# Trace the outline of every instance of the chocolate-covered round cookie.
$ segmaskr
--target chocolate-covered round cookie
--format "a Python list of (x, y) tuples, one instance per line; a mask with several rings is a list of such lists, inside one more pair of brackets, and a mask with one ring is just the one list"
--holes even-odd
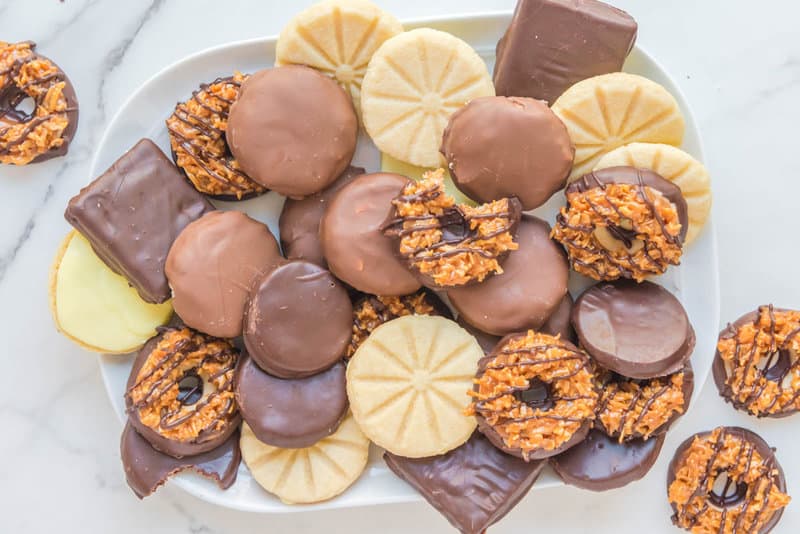
[(642, 282), (647, 276), (663, 274), (670, 265), (679, 265), (689, 222), (687, 204), (678, 186), (651, 171), (632, 167), (613, 167), (591, 172), (566, 188), (567, 205), (561, 209), (553, 229), (553, 237), (565, 246), (573, 270), (597, 280), (614, 280), (620, 278), (631, 278)]
[(668, 376), (642, 380), (626, 378), (616, 373), (600, 368), (596, 369), (601, 395), (596, 414), (595, 427), (621, 442), (635, 440), (641, 438), (646, 440), (652, 437), (664, 434), (669, 428), (688, 408), (694, 388), (694, 377), (691, 365), (687, 362), (684, 368)]
[(324, 255), (332, 272), (339, 278), (356, 289), (368, 294), (394, 296), (412, 294), (422, 286), (396, 254), (392, 239), (383, 234), (383, 226), (392, 208), (392, 200), (398, 196), (409, 180), (404, 176), (386, 173), (374, 173), (360, 176), (344, 187), (330, 201), (320, 223), (320, 237)]
[(441, 151), (447, 160), (455, 185), (469, 197), (480, 202), (488, 202), (507, 197), (517, 197), (525, 210), (535, 209), (545, 203), (554, 193), (563, 188), (572, 168), (574, 149), (566, 127), (545, 102), (531, 98), (492, 96), (475, 99), (452, 115), (443, 136)]
[(526, 460), (547, 458), (566, 450), (583, 440), (591, 428), (599, 396), (590, 360), (584, 353), (569, 342), (549, 335), (530, 331), (506, 336), (490, 355), (480, 360), (473, 390), (470, 395), (474, 398), (469, 411), (477, 417), (479, 430), (497, 447), (508, 453)]
[(500, 336), (529, 329), (539, 329), (562, 302), (566, 294), (569, 270), (567, 261), (561, 248), (549, 238), (550, 228), (547, 223), (533, 216), (523, 214), (517, 230), (518, 250), (511, 252), (503, 264), (503, 274), (486, 279), (483, 283), (465, 287), (453, 288), (447, 291), (448, 298), (463, 319), (483, 332)]
[(306, 66), (285, 66), (260, 71), (250, 76), (242, 85), (237, 99), (230, 110), (226, 135), (231, 151), (243, 170), (254, 180), (265, 187), (292, 198), (301, 198), (321, 191), (333, 182), (348, 166), (355, 152), (358, 132), (358, 121), (350, 98), (338, 84), (328, 77)]
[(586, 290), (576, 301), (572, 311), (572, 321), (581, 345), (600, 365), (625, 377), (645, 379), (668, 375), (681, 369), (689, 359), (695, 347), (695, 334), (685, 310), (679, 300), (663, 287), (647, 281), (641, 283), (625, 280), (598, 284)]
[(264, 370), (280, 378), (302, 378), (318, 373), (330, 367), (343, 356), (350, 341), (353, 309), (347, 291), (331, 273), (315, 264), (304, 261), (289, 261), (269, 272), (252, 287), (245, 311), (243, 338), (249, 354), (256, 364)]
[(722, 397), (738, 410), (760, 417), (779, 418), (795, 414), (800, 408), (800, 311), (776, 308), (771, 304), (747, 314), (728, 326), (720, 334), (712, 369), (715, 383)]
[(281, 260), (278, 244), (268, 227), (240, 212), (214, 211), (189, 224), (178, 236), (169, 251), (166, 262), (165, 272), (173, 293), (173, 305), (176, 312), (187, 325), (214, 336), (225, 338), (238, 337), (242, 332), (242, 321), (249, 288), (264, 273), (273, 269)]
[(673, 510), (672, 522), (678, 527), (691, 532), (721, 532), (735, 534), (765, 534), (771, 531), (779, 521), (790, 498), (786, 493), (785, 475), (775, 456), (774, 451), (761, 437), (749, 430), (737, 427), (719, 427), (711, 431), (702, 432), (690, 437), (679, 446), (669, 466), (667, 478), (668, 499)]
[(550, 459), (550, 464), (558, 475), (565, 483), (584, 489), (595, 491), (605, 491), (622, 487), (645, 476), (657, 460), (665, 439), (665, 434), (647, 440), (637, 439), (621, 442), (597, 429), (592, 429), (583, 441), (566, 451)]
[(125, 396), (126, 410), (130, 424), (156, 449), (177, 459), (209, 451), (221, 444), (237, 429), (241, 420), (234, 396), (233, 385), (234, 373), (239, 357), (238, 351), (226, 340), (211, 337), (184, 326), (166, 327), (144, 345), (136, 357), (127, 383)]
[(334, 433), (347, 413), (348, 402), (346, 393), (344, 364), (340, 361), (328, 370), (306, 378), (294, 379), (283, 379), (272, 376), (258, 367), (250, 357), (245, 356), (237, 369), (235, 380), (235, 395), (243, 418), (260, 441), (269, 445), (284, 448), (305, 448)]
[(279, 220), (279, 230), (282, 249), (286, 257), (291, 260), (305, 260), (327, 268), (327, 263), (324, 257), (319, 235), (320, 221), (330, 201), (338, 191), (357, 177), (365, 173), (364, 168), (351, 166), (330, 185), (320, 192), (299, 200), (290, 198), (285, 201)]

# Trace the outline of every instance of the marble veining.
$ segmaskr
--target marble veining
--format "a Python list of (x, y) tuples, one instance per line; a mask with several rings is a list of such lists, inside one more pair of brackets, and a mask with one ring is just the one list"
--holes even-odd
[[(272, 532), (449, 532), (447, 523), (426, 504), (407, 504), (267, 517), (214, 507), (169, 486), (140, 503), (127, 488), (118, 455), (120, 425), (106, 397), (95, 358), (56, 333), (48, 311), (47, 276), (53, 253), (68, 229), (62, 213), (68, 199), (93, 177), (87, 176), (94, 149), (115, 111), (134, 89), (159, 70), (186, 55), (216, 44), (278, 33), (286, 20), (313, 0), (146, 0), (0, 0), (0, 41), (33, 40), (67, 72), (76, 87), (81, 105), (80, 129), (67, 157), (23, 168), (0, 167), (0, 297), (0, 352), (5, 363), (0, 379), (0, 532), (117, 532), (255, 533)], [(795, 22), (800, 15), (800, 5), (789, 0), (778, 0), (762, 10), (745, 0), (728, 0), (722, 14), (719, 2), (611, 0), (640, 21), (639, 42), (663, 64), (682, 88), (699, 120), (714, 185), (716, 222), (719, 233), (723, 323), (770, 300), (781, 306), (800, 308), (800, 287), (794, 269), (800, 259), (793, 228), (800, 187), (796, 167), (800, 49)], [(761, 421), (738, 414), (722, 402), (710, 382), (691, 412), (670, 434), (658, 463), (645, 481), (602, 496), (566, 487), (533, 493), (492, 532), (558, 532), (565, 534), (593, 531), (605, 533), (672, 532), (663, 484), (672, 450), (690, 433), (720, 424), (739, 424), (758, 431), (775, 447), (787, 474), (790, 492), (800, 499), (800, 456), (794, 455), (793, 420)], [(375, 0), (401, 18), (512, 9), (516, 0)], [(800, 504), (790, 504), (776, 533), (800, 531)]]

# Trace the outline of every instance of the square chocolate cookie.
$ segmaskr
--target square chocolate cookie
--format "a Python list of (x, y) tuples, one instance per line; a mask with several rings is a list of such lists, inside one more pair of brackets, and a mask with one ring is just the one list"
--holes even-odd
[(563, 92), (578, 81), (598, 75), (620, 71), (627, 56), (634, 46), (637, 34), (637, 23), (628, 13), (596, 0), (519, 0), (513, 19), (506, 33), (497, 46), (494, 79), (497, 95), (538, 98), (552, 104)]
[(97, 255), (113, 270), (127, 279), (146, 302), (159, 303), (169, 300), (171, 293), (164, 270), (167, 253), (176, 237), (188, 224), (215, 207), (189, 184), (180, 172), (150, 139), (143, 139), (117, 160), (110, 168), (71, 199), (65, 213), (66, 220), (88, 239)]

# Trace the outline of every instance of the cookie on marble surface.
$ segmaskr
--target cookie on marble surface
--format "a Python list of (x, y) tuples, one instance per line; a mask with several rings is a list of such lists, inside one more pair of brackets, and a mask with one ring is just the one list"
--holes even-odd
[(124, 277), (114, 273), (95, 253), (87, 239), (76, 231), (71, 231), (62, 242), (50, 271), (49, 292), (50, 308), (58, 330), (79, 345), (91, 351), (109, 354), (124, 354), (137, 350), (150, 338), (156, 334), (156, 328), (167, 323), (174, 312), (170, 301), (160, 304), (145, 303)]
[(651, 170), (679, 187), (688, 207), (688, 230), (684, 244), (690, 244), (699, 236), (711, 213), (712, 199), (711, 182), (709, 174), (704, 165), (684, 151), (671, 145), (655, 143), (632, 143), (616, 149), (603, 156), (596, 164), (593, 170), (598, 170), (610, 167), (627, 166)]
[(294, 17), (281, 32), (276, 45), (276, 66), (295, 64), (307, 65), (333, 77), (350, 95), (357, 112), (361, 114), (361, 86), (369, 63), (376, 50), (387, 40), (403, 31), (402, 25), (395, 17), (368, 0), (325, 0), (311, 6)]
[(371, 441), (398, 456), (418, 458), (442, 454), (459, 446), (469, 438), (476, 426), (475, 418), (463, 414), (469, 403), (468, 391), (483, 352), (475, 339), (453, 321), (440, 317), (415, 315), (398, 318), (377, 328), (350, 359), (347, 371), (347, 391), (354, 417)]
[(343, 492), (357, 480), (366, 467), (369, 449), (369, 441), (352, 416), (348, 414), (336, 432), (307, 448), (294, 449), (278, 448), (260, 442), (246, 423), (242, 425), (241, 448), (243, 459), (257, 483), (287, 504), (307, 504), (328, 500)]
[(432, 168), (440, 166), (441, 158), (439, 151), (443, 133), (451, 114), (475, 98), (494, 95), (494, 88), (485, 63), (469, 44), (450, 34), (428, 28), (420, 28), (399, 35), (388, 40), (378, 49), (368, 67), (362, 87), (362, 109), (365, 128), (379, 150), (412, 165)]
[(553, 111), (566, 125), (575, 148), (575, 159), (569, 181), (574, 181), (591, 171), (605, 154), (621, 146), (636, 142), (659, 143), (678, 146), (682, 143), (685, 127), (684, 119), (676, 100), (662, 85), (638, 75), (618, 72), (586, 79), (570, 87), (552, 106)]

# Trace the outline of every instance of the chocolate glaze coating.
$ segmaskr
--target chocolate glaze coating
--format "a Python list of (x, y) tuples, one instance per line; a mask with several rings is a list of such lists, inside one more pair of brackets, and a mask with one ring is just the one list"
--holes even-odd
[(626, 377), (644, 379), (671, 374), (681, 369), (689, 359), (694, 349), (696, 340), (694, 330), (680, 301), (661, 286), (647, 281), (639, 283), (627, 279), (613, 282), (598, 284), (588, 289), (578, 298), (572, 311), (572, 321), (582, 347), (602, 366)]
[(685, 240), (689, 224), (687, 203), (679, 187), (652, 171), (628, 166), (619, 166), (596, 170), (571, 183), (566, 189), (567, 196), (573, 192), (584, 192), (590, 189), (605, 185), (618, 184), (641, 185), (659, 191), (676, 209), (681, 226), (679, 238), (682, 244)]
[(293, 65), (262, 70), (249, 77), (242, 85), (239, 96), (231, 108), (226, 136), (230, 149), (244, 171), (254, 180), (264, 186), (292, 198), (301, 198), (321, 191), (333, 182), (348, 166), (355, 152), (358, 132), (358, 121), (350, 97), (334, 80), (308, 67)]
[(236, 479), (241, 459), (238, 432), (234, 433), (222, 444), (213, 450), (194, 456), (177, 459), (159, 452), (134, 430), (130, 424), (126, 424), (121, 437), (120, 452), (127, 483), (140, 500), (152, 494), (172, 476), (182, 471), (190, 469), (201, 475), (214, 480), (221, 489), (226, 489), (232, 486)]
[(172, 295), (165, 273), (166, 258), (170, 248), (177, 237), (186, 226), (215, 208), (186, 181), (180, 172), (150, 139), (142, 139), (107, 170), (70, 200), (64, 218), (88, 239), (97, 255), (115, 272), (125, 277), (145, 301), (153, 303), (166, 302)]
[(249, 357), (245, 357), (238, 366), (235, 381), (235, 394), (243, 418), (260, 441), (280, 448), (305, 448), (334, 433), (347, 413), (348, 403), (345, 385), (345, 366), (341, 361), (324, 372), (302, 379), (280, 379), (265, 373)]
[(525, 210), (535, 209), (543, 204), (556, 192), (564, 187), (574, 159), (574, 148), (565, 126), (543, 101), (528, 98), (494, 96), (475, 99), (452, 115), (444, 133), (441, 151), (447, 160), (455, 185), (470, 198), (484, 203), (507, 197), (517, 197)]
[(168, 254), (165, 271), (173, 291), (173, 305), (176, 312), (188, 326), (217, 337), (232, 338), (241, 335), (244, 311), (249, 289), (255, 281), (282, 261), (276, 240), (265, 225), (240, 212), (228, 212), (216, 211), (207, 214), (187, 226), (175, 241)]
[(351, 166), (329, 186), (322, 191), (301, 200), (287, 199), (283, 207), (279, 221), (279, 230), (282, 249), (286, 257), (291, 260), (305, 260), (327, 268), (327, 263), (324, 256), (319, 235), (320, 222), (328, 204), (336, 193), (355, 178), (365, 173), (364, 168)]
[(664, 435), (653, 437), (647, 440), (637, 439), (623, 443), (594, 428), (586, 437), (584, 441), (557, 456), (550, 458), (550, 464), (565, 483), (584, 489), (595, 491), (604, 491), (622, 487), (645, 476), (657, 460), (665, 439)]
[(300, 378), (309, 376), (329, 368), (342, 357), (351, 337), (353, 308), (346, 289), (326, 270), (312, 263), (303, 261), (292, 261), (284, 264), (268, 273), (253, 286), (245, 312), (243, 336), (248, 352), (255, 363), (265, 371), (281, 378)]
[(525, 96), (544, 100), (551, 104), (568, 88), (579, 81), (597, 75), (620, 71), (627, 56), (634, 46), (637, 34), (637, 25), (634, 19), (623, 11), (596, 0), (520, 0), (508, 29), (497, 45), (494, 81), (498, 95)]
[(330, 201), (320, 224), (320, 240), (330, 269), (336, 276), (356, 289), (369, 294), (392, 296), (412, 294), (422, 286), (397, 256), (392, 239), (383, 235), (382, 226), (393, 209), (392, 200), (400, 194), (409, 179), (401, 175), (386, 173), (375, 173), (360, 176), (344, 187)]
[[(773, 464), (777, 471), (777, 475), (773, 479), (780, 492), (787, 493), (785, 473), (775, 457), (775, 450), (760, 436), (754, 432), (740, 427), (724, 427), (726, 433), (738, 434), (755, 448), (765, 461), (772, 457)], [(675, 479), (684, 455), (691, 445), (695, 437), (708, 437), (714, 431), (705, 431), (692, 435), (679, 445), (669, 465), (667, 473), (667, 492)], [(776, 511), (760, 532), (754, 534), (768, 534), (775, 527), (782, 517), (784, 509)], [(673, 511), (678, 512), (675, 504), (670, 502)]]
[[(715, 356), (712, 365), (712, 373), (715, 384), (721, 397), (736, 409), (749, 414), (747, 407), (733, 398), (733, 393), (726, 383), (728, 374), (724, 360), (722, 359), (718, 350), (715, 350)], [(758, 310), (748, 313), (731, 323), (719, 333), (719, 340), (734, 338), (737, 330), (748, 323), (752, 323), (758, 320)], [(776, 418), (784, 418), (795, 414), (798, 410), (790, 409), (785, 411), (779, 412), (773, 414), (761, 413), (756, 417)], [(779, 312), (791, 311), (783, 308), (774, 308), (774, 311)]]
[(538, 477), (546, 462), (542, 461), (529, 462), (504, 454), (491, 445), (486, 438), (476, 432), (465, 444), (443, 455), (430, 458), (416, 459), (404, 458), (385, 452), (384, 459), (388, 467), (401, 478), (410, 484), (459, 531), (465, 534), (480, 534), (504, 517), (527, 493)]
[(504, 273), (490, 278), (480, 284), (446, 291), (448, 298), (463, 319), (483, 332), (500, 336), (529, 329), (539, 329), (559, 306), (567, 293), (567, 285), (569, 270), (567, 261), (562, 249), (550, 239), (550, 226), (545, 222), (531, 215), (523, 214), (517, 232), (518, 250), (511, 252), (503, 265)]
[[(140, 421), (133, 410), (131, 399), (125, 395), (126, 410), (128, 414), (128, 424), (135, 429), (136, 433), (146, 439), (153, 448), (163, 454), (179, 459), (199, 455), (213, 450), (222, 445), (232, 435), (237, 431), (241, 421), (241, 416), (237, 409), (235, 416), (228, 420), (223, 430), (211, 438), (201, 441), (177, 441), (165, 437)], [(130, 390), (136, 385), (138, 374), (152, 352), (161, 340), (164, 330), (152, 338), (137, 352), (126, 386), (126, 392)], [(178, 320), (174, 320), (178, 329), (183, 327)]]

